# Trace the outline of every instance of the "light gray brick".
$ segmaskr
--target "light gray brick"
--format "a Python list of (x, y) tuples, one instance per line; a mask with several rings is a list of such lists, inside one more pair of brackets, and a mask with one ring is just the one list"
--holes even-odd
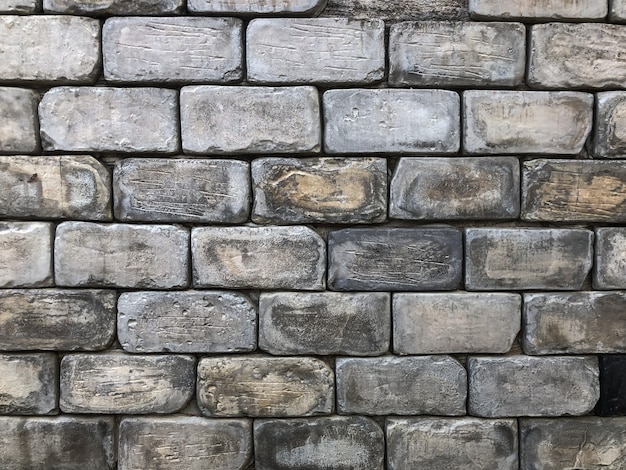
[(402, 2), (388, 1), (356, 0), (329, 0), (327, 8), (323, 11), (322, 16), (360, 18), (358, 19), (380, 18), (386, 21), (393, 22), (418, 18), (425, 20), (468, 20), (467, 0), (403, 0)]
[(56, 411), (58, 377), (57, 355), (50, 353), (40, 353), (38, 354), (0, 354), (0, 413), (5, 414), (29, 415), (52, 414)]
[(611, 91), (596, 93), (596, 101), (595, 112), (597, 117), (594, 130), (593, 139), (592, 152), (595, 157), (604, 158), (618, 158), (626, 156), (626, 134), (623, 129), (626, 128), (626, 92), (620, 91)]
[(188, 0), (187, 7), (190, 12), (199, 13), (206, 13), (239, 16), (245, 16), (249, 15), (254, 16), (270, 15), (291, 16), (314, 16), (324, 9), (328, 0), (276, 0), (269, 2), (265, 0)]
[(593, 276), (593, 284), (596, 289), (626, 289), (626, 228), (622, 227), (605, 227), (596, 229), (596, 248), (594, 269)]
[(515, 19), (527, 21), (574, 21), (601, 20), (605, 18), (608, 12), (607, 1), (603, 0), (484, 0), (469, 0), (470, 15), (474, 18), (496, 20), (507, 20)]
[(164, 15), (181, 13), (183, 9), (184, 0), (43, 0), (43, 7), (45, 12), (55, 12), (67, 14), (106, 15)]
[(609, 19), (614, 22), (621, 23), (626, 22), (626, 0), (610, 0), (610, 4)]
[(37, 12), (41, 7), (41, 0), (0, 0), (0, 13), (5, 14), (31, 14)]
[(0, 287), (44, 287), (53, 285), (52, 258), (52, 243), (54, 227), (51, 223), (37, 222), (0, 222)]
[(39, 100), (39, 95), (35, 90), (7, 87), (0, 87), (0, 153), (35, 153), (39, 148), (37, 108)]

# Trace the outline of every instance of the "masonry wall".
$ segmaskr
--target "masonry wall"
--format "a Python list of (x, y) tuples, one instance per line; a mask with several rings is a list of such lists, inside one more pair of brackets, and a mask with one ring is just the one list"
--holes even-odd
[(329, 0), (49, 0), (0, 0), (0, 469), (18, 469), (258, 469), (626, 469), (626, 165), (626, 1), (618, 0)]

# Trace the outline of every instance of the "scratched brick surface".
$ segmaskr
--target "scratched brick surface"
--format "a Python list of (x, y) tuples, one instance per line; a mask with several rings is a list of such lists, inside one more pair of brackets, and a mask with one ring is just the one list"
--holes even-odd
[(52, 224), (43, 222), (8, 222), (0, 221), (0, 288), (17, 287), (47, 287), (53, 285), (52, 253), (52, 246), (54, 234), (54, 228)]
[(14, 14), (23, 14), (34, 13), (40, 6), (42, 0), (0, 0), (0, 13), (7, 14), (5, 13)]
[(602, 289), (626, 289), (626, 228), (622, 227), (601, 227), (596, 229), (596, 242), (595, 261), (593, 275), (593, 284), (595, 288)]
[(610, 13), (609, 17), (612, 21), (620, 23), (626, 22), (626, 1), (622, 0), (611, 0), (610, 5)]
[(56, 355), (51, 353), (33, 353), (31, 354), (0, 354), (0, 413), (10, 415), (38, 415), (53, 414), (56, 410), (58, 378), (58, 369)]
[(626, 135), (623, 130), (626, 126), (626, 93), (618, 91), (596, 93), (596, 105), (595, 109), (597, 120), (594, 130), (592, 152), (595, 157), (604, 158), (619, 158), (626, 155)]
[[(608, 2), (600, 0), (482, 0), (469, 0), (469, 10), (472, 18), (508, 21), (512, 19), (516, 20), (531, 21), (592, 21), (602, 20), (608, 14)], [(611, 0), (615, 3), (621, 0)]]
[(188, 0), (187, 7), (190, 12), (199, 13), (207, 13), (238, 16), (241, 15), (260, 16), (264, 15), (313, 16), (319, 13), (326, 6), (327, 0), (274, 0), (270, 2), (263, 0)]
[(36, 114), (39, 98), (37, 91), (22, 88), (0, 87), (0, 153), (34, 153), (39, 148), (38, 121)]
[(181, 13), (183, 8), (184, 0), (43, 0), (43, 8), (45, 12), (55, 12), (67, 14), (105, 15), (164, 15)]

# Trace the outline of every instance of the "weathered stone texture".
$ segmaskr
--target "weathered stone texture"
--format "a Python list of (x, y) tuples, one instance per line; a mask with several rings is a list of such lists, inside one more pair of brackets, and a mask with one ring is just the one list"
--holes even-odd
[(417, 153), (423, 154), (444, 153), (456, 153), (460, 146), (460, 98), (456, 92), (441, 90), (354, 89), (330, 90), (323, 94), (324, 124), (324, 148), (327, 153)]
[(598, 363), (597, 357), (591, 356), (582, 357), (568, 356), (535, 357), (525, 356), (508, 356), (506, 357), (472, 357), (468, 358), (469, 398), (468, 405), (470, 414), (477, 416), (492, 417), (585, 415), (594, 408), (600, 394)]
[(118, 303), (118, 339), (123, 348), (129, 352), (218, 353), (248, 351), (256, 349), (257, 308), (246, 296), (236, 292), (218, 291), (186, 291), (184, 292), (144, 292), (122, 293)]
[(188, 0), (187, 7), (190, 12), (199, 13), (217, 13), (225, 15), (229, 15), (242, 16), (246, 15), (257, 16), (267, 15), (296, 16), (314, 16), (324, 9), (328, 0), (273, 0), (269, 2), (265, 0)]
[(520, 182), (520, 169), (518, 159), (513, 157), (434, 158), (436, 157), (420, 158), (411, 157), (399, 159), (390, 186), (390, 217), (400, 219), (423, 220), (446, 220), (511, 219), (519, 216)]
[(622, 227), (607, 227), (596, 229), (596, 250), (593, 277), (593, 284), (596, 289), (626, 289), (626, 228)]
[(593, 94), (576, 92), (496, 91), (464, 91), (464, 107), (463, 112), (464, 130), (464, 149), (469, 153), (492, 154), (528, 154), (532, 153), (555, 154), (577, 154), (581, 151), (592, 128), (593, 106)]
[(52, 224), (41, 222), (0, 222), (0, 287), (44, 287), (53, 285), (52, 258), (52, 241), (54, 228)]
[(389, 42), (389, 59), (390, 63), (389, 80), (390, 84), (398, 86), (408, 85), (434, 87), (464, 86), (473, 87), (512, 87), (522, 83), (525, 71), (525, 41), (526, 31), (524, 25), (519, 23), (480, 23), (458, 22), (435, 22), (430, 21), (401, 23), (391, 26)]
[(598, 416), (626, 416), (626, 355), (599, 355), (600, 377), (600, 397), (595, 411)]
[(308, 416), (332, 413), (334, 398), (333, 388), (334, 382), (332, 369), (321, 360), (312, 358), (282, 358), (255, 356), (237, 356), (235, 357), (214, 357), (201, 359), (198, 366), (197, 398), (201, 411), (208, 416), (221, 417), (246, 416), (257, 417), (275, 417)]
[(55, 12), (67, 14), (110, 15), (162, 15), (182, 13), (184, 0), (43, 0), (43, 7), (45, 12)]
[(465, 414), (465, 403), (467, 391), (466, 371), (457, 361), (448, 356), (421, 356), (400, 358), (391, 356), (378, 358), (338, 358), (336, 362), (337, 390), (337, 404), (339, 412), (343, 414), (388, 415), (414, 415), (427, 414), (456, 416)]
[(379, 19), (357, 20), (345, 18), (301, 19), (279, 18), (281, 19), (257, 19), (250, 22), (247, 31), (246, 48), (248, 80), (254, 83), (295, 83), (344, 84), (370, 83), (382, 80), (385, 72), (384, 23)]
[(5, 414), (32, 415), (53, 413), (56, 409), (58, 374), (57, 358), (55, 354), (46, 353), (38, 354), (0, 354), (0, 413)]
[(609, 19), (615, 22), (622, 23), (626, 22), (626, 0), (610, 0), (610, 6)]
[(596, 94), (596, 104), (595, 111), (597, 116), (594, 130), (593, 139), (592, 152), (595, 157), (604, 158), (617, 158), (626, 156), (626, 92), (620, 91), (610, 91)]
[(323, 12), (323, 16), (338, 17), (367, 18), (380, 18), (388, 22), (407, 20), (413, 20), (417, 18), (428, 20), (466, 20), (468, 16), (466, 0), (405, 0), (401, 2), (372, 0), (329, 0), (328, 5)]
[(0, 13), (5, 14), (24, 14), (35, 13), (39, 9), (41, 4), (41, 0), (0, 0)]
[(39, 147), (37, 108), (39, 100), (39, 95), (36, 91), (22, 88), (0, 87), (0, 153), (34, 153)]
[(607, 2), (603, 0), (469, 0), (469, 7), (471, 18), (486, 19), (511, 20), (512, 19), (538, 21), (568, 21), (601, 20), (605, 18), (608, 12)]

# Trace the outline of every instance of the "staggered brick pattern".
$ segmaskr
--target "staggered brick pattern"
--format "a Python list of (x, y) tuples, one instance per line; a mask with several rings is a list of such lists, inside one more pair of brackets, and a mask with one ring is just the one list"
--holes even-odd
[(283, 470), (626, 469), (626, 0), (0, 0), (0, 470)]

